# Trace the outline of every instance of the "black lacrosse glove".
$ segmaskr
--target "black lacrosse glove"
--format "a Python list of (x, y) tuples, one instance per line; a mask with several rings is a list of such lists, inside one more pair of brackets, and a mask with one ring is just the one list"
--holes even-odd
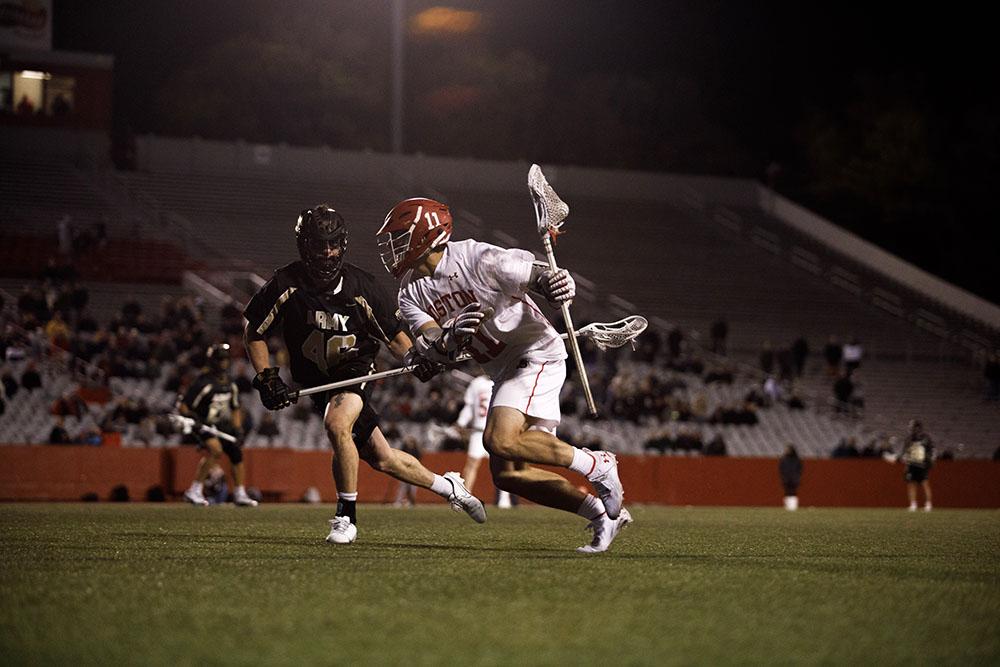
[(413, 373), (416, 378), (422, 382), (428, 381), (443, 371), (446, 367), (445, 365), (428, 359), (417, 353), (415, 349), (411, 348), (404, 358), (404, 365), (409, 366), (417, 366)]
[(279, 369), (275, 367), (269, 367), (257, 374), (252, 381), (252, 386), (259, 392), (262, 404), (269, 410), (279, 410), (290, 405), (289, 388), (279, 376)]

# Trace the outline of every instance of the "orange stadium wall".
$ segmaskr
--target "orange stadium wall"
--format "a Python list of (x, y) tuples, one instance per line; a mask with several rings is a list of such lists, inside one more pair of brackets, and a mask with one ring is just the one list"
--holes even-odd
[[(125, 485), (134, 500), (143, 500), (149, 487), (160, 486), (175, 497), (189, 484), (200, 454), (192, 448), (136, 449), (106, 447), (0, 446), (0, 500), (49, 500), (74, 501), (91, 492), (106, 500), (115, 486)], [(779, 506), (783, 498), (775, 459), (695, 458), (621, 456), (620, 467), (629, 502), (683, 506)], [(902, 467), (879, 460), (806, 460), (799, 495), (802, 506), (859, 507), (897, 507), (906, 503)], [(246, 451), (247, 484), (260, 488), (269, 501), (299, 501), (308, 487), (316, 487), (326, 502), (335, 498), (330, 471), (331, 453), (271, 449)], [(935, 507), (1000, 508), (1000, 464), (988, 461), (941, 461), (931, 473)], [(397, 482), (362, 465), (358, 476), (362, 502), (391, 502), (395, 497)], [(425, 454), (423, 461), (432, 471), (461, 470), (465, 459), (462, 453)], [(484, 461), (474, 491), (482, 498), (492, 501), (494, 490)], [(417, 502), (442, 502), (435, 495), (420, 489)], [(575, 484), (586, 485), (582, 477), (570, 474)]]

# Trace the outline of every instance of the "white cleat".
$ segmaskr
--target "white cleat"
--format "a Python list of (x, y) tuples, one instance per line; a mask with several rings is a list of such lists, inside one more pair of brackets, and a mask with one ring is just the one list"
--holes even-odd
[(245, 491), (241, 493), (239, 492), (234, 493), (234, 505), (242, 507), (257, 507), (259, 502), (250, 497)]
[(587, 526), (593, 533), (593, 538), (590, 544), (578, 547), (577, 551), (581, 553), (598, 553), (606, 551), (622, 529), (633, 521), (629, 511), (623, 508), (617, 519), (610, 519), (607, 515), (603, 515), (591, 521)]
[(618, 473), (617, 459), (614, 454), (602, 451), (593, 452), (583, 449), (596, 459), (595, 466), (587, 478), (591, 483), (605, 507), (608, 517), (612, 519), (617, 519), (622, 508), (624, 499), (624, 491)]
[(331, 527), (330, 534), (326, 537), (326, 541), (331, 544), (349, 544), (354, 542), (357, 536), (357, 529), (348, 516), (339, 516), (328, 521)]
[(457, 472), (447, 472), (442, 476), (452, 484), (453, 491), (448, 498), (452, 508), (456, 512), (463, 511), (478, 523), (484, 523), (486, 520), (486, 511), (482, 502), (468, 491), (464, 483), (464, 481)]
[(201, 491), (193, 488), (190, 488), (184, 492), (184, 499), (193, 505), (198, 506), (208, 506), (209, 503)]

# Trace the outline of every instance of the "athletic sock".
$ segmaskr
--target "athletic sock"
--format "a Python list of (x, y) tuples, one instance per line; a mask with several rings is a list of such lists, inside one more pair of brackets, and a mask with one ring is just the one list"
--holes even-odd
[(434, 474), (430, 490), (443, 498), (448, 499), (453, 492), (453, 487), (451, 483), (441, 475)]
[(591, 454), (577, 447), (573, 447), (573, 459), (568, 469), (586, 476), (587, 476), (593, 471), (596, 466), (597, 459)]
[(356, 504), (358, 493), (344, 493), (338, 492), (338, 502), (336, 516), (346, 516), (350, 519), (351, 523), (357, 525), (356, 514)]
[(601, 500), (592, 495), (588, 494), (578, 509), (576, 513), (586, 519), (593, 520), (605, 514), (606, 510)]
[(203, 493), (203, 483), (196, 480), (192, 482), (191, 491), (198, 493)]
[(236, 487), (235, 492), (236, 495), (246, 495), (245, 485), (240, 485)]

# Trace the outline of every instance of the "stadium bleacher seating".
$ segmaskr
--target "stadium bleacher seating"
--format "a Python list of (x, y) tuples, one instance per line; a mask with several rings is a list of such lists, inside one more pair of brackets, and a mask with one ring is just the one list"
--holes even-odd
[[(760, 423), (754, 427), (700, 425), (705, 442), (717, 433), (724, 436), (730, 455), (775, 456), (787, 442), (795, 442), (805, 456), (825, 456), (842, 437), (902, 432), (909, 417), (921, 416), (930, 432), (961, 456), (991, 455), (1000, 426), (998, 407), (981, 401), (976, 367), (951, 361), (942, 340), (773, 254), (764, 243), (749, 242), (706, 213), (681, 201), (661, 202), (578, 196), (571, 199), (572, 217), (557, 251), (560, 262), (595, 285), (594, 302), (577, 304), (590, 319), (615, 319), (622, 310), (632, 310), (683, 329), (692, 348), (700, 351), (712, 321), (722, 316), (729, 322), (729, 361), (742, 365), (736, 398), (762, 379), (750, 371), (765, 339), (778, 349), (805, 335), (814, 354), (800, 386), (811, 410), (789, 410), (781, 405), (760, 412)], [(0, 233), (12, 236), (20, 224), (41, 214), (54, 223), (67, 210), (77, 221), (108, 221), (111, 241), (140, 225), (154, 255), (167, 257), (166, 267), (248, 267), (263, 275), (296, 257), (292, 229), (298, 210), (322, 201), (332, 202), (352, 224), (350, 260), (373, 272), (388, 287), (392, 283), (379, 264), (373, 236), (391, 202), (408, 195), (430, 194), (448, 201), (458, 217), (455, 238), (475, 237), (497, 243), (516, 243), (529, 249), (537, 245), (529, 197), (523, 191), (485, 192), (472, 189), (423, 187), (421, 192), (406, 191), (396, 182), (367, 184), (345, 179), (140, 172), (109, 172), (96, 177), (65, 164), (1, 160), (4, 221)], [(861, 339), (867, 355), (859, 375), (867, 407), (860, 422), (821, 410), (832, 394), (817, 353), (830, 334)], [(120, 281), (117, 287), (91, 283), (93, 308), (102, 320), (130, 295), (136, 295), (151, 310), (161, 295), (178, 293), (158, 276), (144, 292), (128, 271), (110, 277)], [(611, 421), (592, 426), (569, 417), (567, 431), (604, 430), (606, 447), (635, 452), (660, 427)], [(284, 413), (278, 416), (282, 442), (298, 447), (326, 446), (317, 420), (296, 421)], [(210, 253), (173, 256), (154, 244), (177, 237), (176, 225), (150, 229), (168, 213), (190, 238), (175, 238), (176, 247), (210, 249)], [(167, 405), (154, 382), (136, 385), (114, 382), (119, 395), (145, 394)], [(124, 437), (126, 444), (171, 440), (133, 430)], [(773, 229), (775, 224), (760, 212), (741, 210), (738, 214)], [(268, 440), (251, 435), (247, 446), (266, 445)]]

